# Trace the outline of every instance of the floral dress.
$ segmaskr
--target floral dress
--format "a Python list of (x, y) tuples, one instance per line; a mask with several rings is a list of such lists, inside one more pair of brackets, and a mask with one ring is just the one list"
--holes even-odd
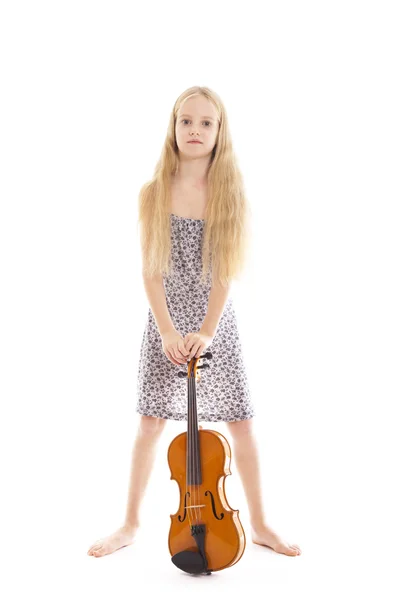
[[(199, 365), (208, 363), (210, 367), (199, 371), (199, 379), (196, 383), (196, 396), (198, 421), (214, 422), (221, 421), (229, 422), (251, 419), (256, 413), (252, 402), (232, 298), (228, 297), (211, 345), (204, 350), (212, 352), (212, 359), (200, 361)], [(202, 242), (205, 220), (188, 218), (170, 214), (171, 232), (171, 261), (172, 271), (169, 276), (163, 275), (163, 281), (167, 305), (175, 329), (184, 337), (190, 332), (199, 331), (206, 316), (211, 285), (210, 272), (205, 283), (200, 282), (202, 267)], [(141, 343), (137, 382), (137, 399), (136, 412), (143, 415), (181, 421), (187, 420), (187, 407), (188, 397), (187, 378), (179, 377), (178, 372), (187, 372), (187, 364), (175, 365), (169, 360), (162, 349), (162, 339), (150, 307)]]

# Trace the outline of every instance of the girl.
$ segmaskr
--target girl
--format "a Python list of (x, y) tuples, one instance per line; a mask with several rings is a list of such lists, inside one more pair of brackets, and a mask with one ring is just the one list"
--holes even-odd
[(198, 421), (225, 421), (232, 438), (235, 462), (242, 481), (249, 509), (253, 542), (291, 556), (302, 554), (299, 546), (285, 542), (267, 523), (262, 502), (258, 451), (253, 429), (254, 408), (250, 398), (248, 383), (232, 300), (229, 296), (230, 283), (242, 271), (249, 242), (248, 222), (249, 209), (245, 196), (241, 177), (234, 155), (224, 106), (217, 94), (206, 87), (191, 87), (180, 95), (173, 108), (163, 152), (152, 180), (143, 186), (139, 195), (139, 215), (144, 284), (150, 307), (141, 346), (137, 388), (138, 396), (136, 410), (141, 416), (132, 455), (131, 476), (125, 522), (115, 533), (94, 543), (88, 551), (89, 555), (100, 557), (132, 543), (140, 524), (139, 511), (154, 461), (157, 444), (168, 420), (187, 420), (187, 383), (177, 375), (192, 357), (198, 357), (208, 349), (213, 353), (209, 369), (203, 371), (197, 390)]

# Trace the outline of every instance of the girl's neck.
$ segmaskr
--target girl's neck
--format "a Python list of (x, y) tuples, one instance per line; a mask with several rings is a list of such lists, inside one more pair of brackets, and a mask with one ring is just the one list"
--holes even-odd
[(208, 179), (209, 158), (201, 159), (187, 161), (181, 160), (178, 168), (178, 172), (173, 176), (173, 181), (180, 185), (185, 185), (199, 189), (203, 188), (207, 185)]

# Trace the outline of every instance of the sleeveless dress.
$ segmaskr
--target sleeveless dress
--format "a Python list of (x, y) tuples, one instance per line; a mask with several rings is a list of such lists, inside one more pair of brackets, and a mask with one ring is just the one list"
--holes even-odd
[[(210, 367), (199, 371), (200, 380), (196, 382), (196, 394), (198, 421), (214, 422), (221, 421), (229, 422), (251, 419), (256, 413), (252, 402), (232, 298), (228, 297), (211, 345), (204, 350), (212, 352), (212, 359), (200, 361), (199, 366), (206, 361)], [(163, 281), (167, 306), (175, 329), (184, 337), (190, 332), (195, 332), (200, 329), (206, 315), (211, 287), (211, 276), (209, 272), (206, 283), (200, 281), (202, 269), (202, 242), (205, 220), (181, 217), (170, 213), (171, 235), (171, 272), (169, 276), (163, 275)], [(178, 372), (187, 372), (187, 364), (175, 365), (169, 360), (162, 349), (162, 339), (150, 307), (141, 343), (137, 383), (137, 399), (136, 412), (142, 415), (187, 422), (187, 378), (179, 377)]]

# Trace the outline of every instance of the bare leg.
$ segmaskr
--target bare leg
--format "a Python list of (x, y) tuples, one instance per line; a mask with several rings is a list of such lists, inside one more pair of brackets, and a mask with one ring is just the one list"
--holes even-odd
[(157, 444), (163, 431), (167, 421), (155, 417), (141, 416), (137, 433), (132, 452), (128, 500), (124, 525), (114, 533), (107, 537), (96, 541), (89, 549), (87, 553), (96, 557), (111, 553), (120, 548), (132, 543), (140, 523), (139, 513), (141, 504), (151, 473), (154, 462)]
[(233, 452), (236, 466), (242, 481), (249, 509), (252, 531), (252, 541), (257, 544), (268, 546), (277, 552), (293, 556), (301, 553), (300, 548), (295, 544), (287, 544), (272, 528), (267, 525), (264, 512), (261, 491), (260, 479), (261, 481), (259, 454), (256, 440), (253, 429), (253, 419), (248, 420), (228, 422), (226, 424), (233, 439)]

